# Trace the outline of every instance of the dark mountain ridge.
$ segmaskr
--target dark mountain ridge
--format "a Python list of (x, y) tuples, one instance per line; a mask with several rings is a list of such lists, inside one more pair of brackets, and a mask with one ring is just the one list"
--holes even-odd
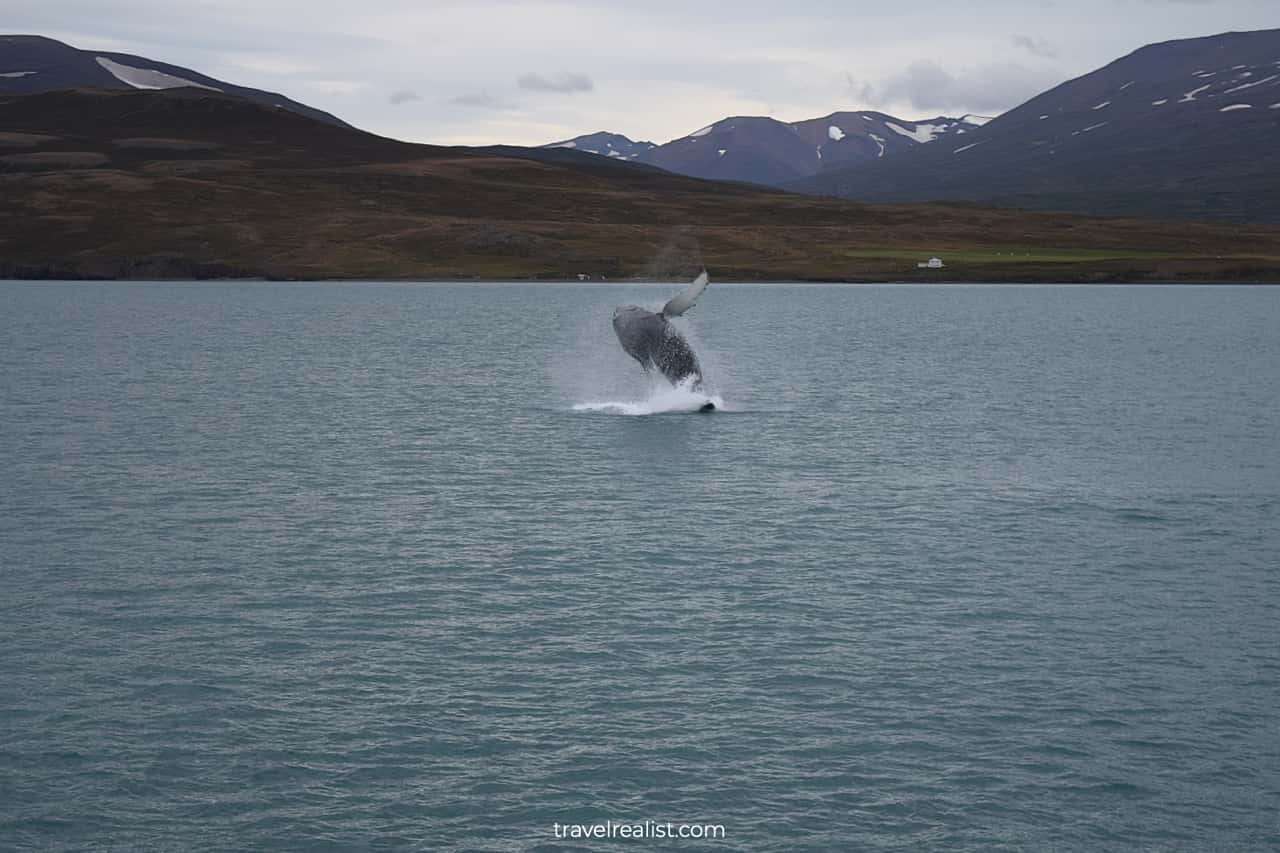
[(634, 160), (656, 147), (655, 143), (644, 141), (633, 141), (624, 135), (606, 132), (597, 132), (542, 146), (546, 149), (572, 149), (617, 159)]
[(345, 122), (326, 112), (300, 103), (280, 94), (228, 83), (189, 69), (128, 54), (78, 49), (57, 40), (35, 35), (0, 35), (0, 95), (33, 94), (66, 89), (157, 90), (184, 87), (195, 87), (241, 97), (270, 107), (284, 109), (333, 125), (348, 126)]
[(987, 119), (979, 116), (943, 117), (911, 122), (873, 110), (836, 112), (819, 118), (790, 123), (763, 116), (732, 116), (661, 145), (634, 142), (622, 135), (600, 132), (548, 145), (542, 148), (570, 148), (649, 164), (680, 174), (704, 178), (779, 186), (833, 169), (892, 156), (941, 139), (956, 138), (982, 125)]
[(1219, 35), (1148, 45), (1089, 74), (1059, 85), (944, 146), (923, 146), (903, 156), (798, 180), (790, 188), (868, 201), (958, 200), (1003, 206), (1109, 214), (1218, 218), (1280, 222), (1280, 29)]

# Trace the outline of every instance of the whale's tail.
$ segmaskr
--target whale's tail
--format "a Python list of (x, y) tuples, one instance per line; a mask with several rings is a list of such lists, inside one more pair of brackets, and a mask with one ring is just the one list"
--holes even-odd
[(662, 316), (667, 318), (681, 316), (692, 307), (701, 294), (709, 284), (709, 277), (707, 271), (703, 270), (701, 274), (695, 279), (689, 287), (666, 303), (661, 312)]

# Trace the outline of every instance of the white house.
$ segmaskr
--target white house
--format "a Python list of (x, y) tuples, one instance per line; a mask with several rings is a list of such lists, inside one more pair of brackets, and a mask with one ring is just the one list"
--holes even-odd
[(939, 269), (944, 267), (944, 264), (941, 259), (934, 257), (925, 262), (918, 262), (918, 268)]

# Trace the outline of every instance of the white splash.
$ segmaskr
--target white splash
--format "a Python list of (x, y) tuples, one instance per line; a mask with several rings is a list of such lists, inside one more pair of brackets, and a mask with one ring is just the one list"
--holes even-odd
[(638, 401), (610, 401), (577, 403), (572, 407), (574, 411), (633, 416), (675, 413), (698, 413), (707, 402), (713, 403), (718, 410), (724, 410), (724, 403), (720, 396), (691, 388), (694, 381), (690, 378), (673, 387), (664, 381), (655, 382), (646, 398)]

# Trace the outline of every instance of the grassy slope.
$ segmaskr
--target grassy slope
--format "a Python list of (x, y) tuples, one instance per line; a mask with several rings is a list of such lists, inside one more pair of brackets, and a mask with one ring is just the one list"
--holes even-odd
[[(399, 143), (205, 92), (64, 92), (0, 100), (0, 275), (176, 276), (233, 275), (332, 278), (569, 278), (581, 272), (613, 278), (682, 275), (704, 263), (722, 279), (936, 280), (1280, 280), (1280, 229), (1121, 220), (932, 205), (871, 206), (701, 181), (582, 156), (554, 164), (481, 152)], [(916, 270), (915, 263), (936, 254), (948, 261), (946, 270)]]

